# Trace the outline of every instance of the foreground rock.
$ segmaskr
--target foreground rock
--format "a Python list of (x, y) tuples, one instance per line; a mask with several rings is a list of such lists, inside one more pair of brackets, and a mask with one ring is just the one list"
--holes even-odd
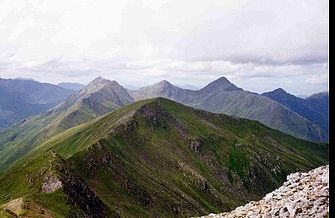
[(245, 205), (237, 208), (233, 211), (219, 214), (210, 214), (204, 217), (224, 218), (239, 217), (319, 217), (327, 217), (329, 212), (329, 165), (317, 168), (306, 173), (300, 173), (300, 172), (288, 175), (287, 180), (281, 187), (271, 193), (267, 194), (262, 200), (256, 202), (252, 201)]

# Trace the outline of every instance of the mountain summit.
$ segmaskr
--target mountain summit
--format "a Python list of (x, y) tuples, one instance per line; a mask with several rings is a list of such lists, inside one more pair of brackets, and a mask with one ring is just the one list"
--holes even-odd
[(243, 89), (239, 88), (230, 82), (227, 78), (223, 77), (220, 77), (220, 78), (208, 84), (208, 85), (201, 89), (203, 92), (207, 92), (218, 91), (216, 92), (225, 91), (243, 91)]
[(270, 98), (282, 104), (305, 118), (309, 120), (313, 123), (317, 125), (328, 135), (329, 129), (328, 106), (329, 106), (327, 98), (317, 98), (315, 101), (311, 100), (311, 97), (304, 99), (295, 96), (291, 94), (280, 88), (261, 94)]
[(176, 86), (165, 80), (163, 80), (150, 86), (144, 87), (137, 90), (135, 90), (129, 91), (130, 95), (136, 100), (141, 100), (151, 98), (159, 97), (163, 97), (178, 101), (181, 99), (185, 98), (192, 94), (192, 91), (190, 90), (183, 89)]
[(274, 90), (273, 89), (272, 93), (281, 94), (288, 94), (285, 90), (281, 88), (278, 88)]

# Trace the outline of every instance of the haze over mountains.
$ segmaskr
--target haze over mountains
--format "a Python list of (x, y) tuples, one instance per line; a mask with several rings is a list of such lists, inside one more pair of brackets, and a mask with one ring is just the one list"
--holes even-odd
[(71, 90), (65, 89), (58, 86), (46, 83), (40, 83), (36, 81), (29, 79), (0, 79), (0, 130), (8, 127), (20, 120), (21, 120), (29, 116), (38, 114), (43, 112), (56, 105), (64, 100), (74, 92)]
[[(129, 95), (124, 93), (126, 89), (122, 88), (123, 92), (120, 96), (113, 94), (112, 99), (119, 101), (113, 107), (123, 105), (126, 101), (128, 104), (137, 100), (141, 100), (156, 97), (165, 97), (178, 102), (194, 107), (214, 112), (238, 116), (259, 121), (271, 127), (301, 138), (316, 141), (328, 141), (328, 107), (329, 103), (327, 94), (320, 94), (310, 98), (302, 99), (289, 94), (280, 89), (260, 95), (242, 89), (229, 82), (226, 78), (222, 77), (214, 81), (203, 88), (198, 90), (183, 89), (173, 85), (167, 81), (162, 81), (151, 86), (140, 88), (136, 90), (128, 90)], [(2, 122), (0, 122), (0, 126), (8, 127), (18, 121), (31, 115), (40, 113), (55, 105), (57, 103), (40, 105), (36, 111), (29, 113), (29, 109), (23, 109), (24, 114), (15, 119), (6, 112), (2, 113)], [(74, 93), (74, 89), (81, 88), (75, 83), (71, 84), (65, 83), (68, 88), (74, 85), (73, 90), (63, 89), (58, 88), (58, 90), (49, 92), (49, 95), (54, 95), (59, 96), (55, 101), (58, 100), (58, 103), (66, 98), (69, 94), (60, 96), (58, 95), (59, 90), (68, 93)], [(18, 80), (18, 84), (23, 83), (27, 84), (32, 83), (40, 85), (38, 82)], [(109, 94), (98, 94), (100, 98), (106, 98), (107, 103), (109, 100)], [(99, 115), (111, 111), (104, 109), (97, 109)], [(2, 99), (2, 105), (9, 105), (12, 103), (6, 99)], [(21, 103), (17, 103), (14, 110), (18, 111), (24, 107), (17, 106)], [(52, 101), (53, 96), (48, 96), (47, 101)], [(23, 96), (20, 97), (25, 100), (30, 99)], [(100, 78), (102, 84), (104, 79)], [(104, 93), (105, 89), (99, 92)], [(57, 86), (50, 85), (52, 88)], [(77, 97), (71, 97), (72, 100)]]
[(79, 83), (63, 82), (62, 83), (58, 83), (57, 86), (59, 86), (63, 88), (77, 91), (85, 87), (85, 85)]
[[(139, 100), (157, 97), (164, 97), (196, 108), (257, 120), (271, 127), (300, 138), (316, 141), (327, 141), (327, 132), (322, 130), (302, 115), (300, 117), (298, 109), (295, 112), (288, 107), (261, 95), (245, 91), (231, 83), (225, 78), (220, 78), (199, 90), (195, 91), (180, 88), (173, 85), (166, 81), (162, 81), (151, 86), (141, 88), (137, 90), (127, 90), (116, 82), (99, 77), (94, 80), (84, 88), (68, 97), (65, 101), (61, 103), (42, 114), (24, 119), (13, 126), (3, 131), (0, 135), (0, 171), (8, 167), (19, 158), (27, 153), (40, 143), (54, 135), (70, 128), (86, 122), (124, 106)], [(327, 106), (326, 95), (322, 94), (311, 97), (311, 101), (318, 101), (319, 98), (324, 104), (318, 104), (318, 107)], [(42, 85), (34, 81), (33, 84)], [(319, 111), (328, 111), (323, 109)], [(32, 81), (24, 81), (29, 83)], [(54, 88), (58, 86), (50, 86)]]

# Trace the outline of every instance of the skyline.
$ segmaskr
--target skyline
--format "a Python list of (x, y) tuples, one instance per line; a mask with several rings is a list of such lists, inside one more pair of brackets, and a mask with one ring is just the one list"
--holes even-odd
[(178, 2), (165, 0), (125, 1), (67, 1), (47, 2), (35, 0), (29, 1), (0, 1), (0, 78), (26, 77), (55, 84), (62, 82), (77, 82), (85, 84), (99, 76), (117, 81), (121, 84), (140, 86), (149, 85), (164, 79), (176, 85), (190, 85), (201, 87), (221, 76), (227, 77), (231, 82), (244, 89), (259, 93), (281, 88), (295, 95), (307, 95), (328, 90), (328, 46), (329, 6), (327, 1), (307, 0), (308, 1), (290, 0), (277, 2), (257, 1), (219, 1), (213, 0), (204, 2), (183, 0)]
[[(45, 82), (36, 80), (32, 78), (25, 78), (21, 77), (11, 78), (1, 78), (0, 76), (0, 79), (7, 79), (26, 80), (30, 80), (41, 83), (53, 84), (58, 86), (61, 83), (71, 83), (86, 86), (90, 83), (99, 78), (106, 79), (111, 81), (115, 81), (125, 88), (129, 90), (138, 90), (142, 88), (154, 85), (160, 83), (164, 81), (169, 83), (174, 86), (184, 89), (195, 90), (193, 91), (199, 90), (205, 87), (211, 83), (222, 78), (227, 79), (226, 77), (222, 76), (215, 79), (201, 86), (196, 86), (192, 84), (177, 84), (170, 81), (164, 79), (142, 86), (138, 86), (131, 84), (124, 83), (120, 83), (119, 81), (113, 79), (105, 78), (100, 76), (95, 78), (87, 83), (83, 84), (84, 83), (70, 82), (72, 81), (67, 82), (53, 83)], [(282, 89), (286, 92), (290, 94), (297, 96), (295, 97), (305, 98), (313, 95), (316, 94), (322, 93), (329, 92), (329, 90), (322, 91), (309, 94), (295, 94), (290, 92), (286, 90), (281, 87), (278, 87), (267, 91), (261, 92), (257, 92), (245, 89), (245, 88), (237, 86), (238, 88), (242, 88), (245, 91), (247, 91), (255, 93), (260, 94), (260, 95), (267, 92), (271, 92), (278, 89)], [(229, 82), (235, 85), (237, 85), (232, 81), (228, 80)]]

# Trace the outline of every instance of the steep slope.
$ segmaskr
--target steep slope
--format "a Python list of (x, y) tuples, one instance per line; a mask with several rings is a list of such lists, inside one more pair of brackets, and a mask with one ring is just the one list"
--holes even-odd
[(310, 107), (312, 107), (312, 108), (320, 113), (324, 119), (329, 119), (329, 92), (321, 92), (323, 93), (318, 93), (308, 97), (306, 100)]
[(85, 87), (85, 85), (78, 83), (67, 82), (63, 82), (58, 84), (57, 85), (57, 86), (61, 86), (60, 87), (72, 90), (78, 91)]
[(287, 181), (279, 188), (268, 194), (261, 200), (257, 202), (251, 202), (241, 207), (236, 208), (234, 211), (220, 214), (211, 214), (207, 216), (203, 216), (202, 218), (224, 218), (247, 217), (329, 217), (329, 166), (327, 165), (312, 170), (308, 172), (298, 172), (287, 176)]
[[(282, 89), (281, 90), (280, 88), (270, 92), (264, 93), (262, 95), (266, 96), (284, 105), (293, 111), (304, 117), (320, 127), (328, 134), (329, 128), (328, 108), (328, 104), (327, 100), (323, 105), (319, 100), (316, 100), (312, 103), (310, 102), (313, 97), (306, 99), (299, 98), (295, 96), (288, 93)], [(323, 109), (316, 108), (315, 109), (315, 104), (321, 107)], [(326, 114), (324, 114), (324, 111), (326, 111)], [(317, 99), (319, 98), (314, 98)]]
[(127, 91), (114, 81), (106, 80), (102, 78), (97, 78), (80, 91), (70, 96), (67, 100), (44, 113), (40, 115), (28, 118), (18, 123), (0, 134), (0, 172), (20, 157), (29, 151), (37, 144), (47, 139), (51, 136), (62, 131), (72, 127), (86, 122), (120, 107), (129, 104), (134, 101), (129, 95)]
[(19, 202), (28, 202), (29, 207), (23, 207), (25, 213), (38, 213), (33, 208), (41, 208), (45, 213), (61, 216), (93, 216), (102, 217), (106, 216), (139, 217), (183, 217), (207, 214), (213, 212), (228, 211), (251, 200), (259, 199), (264, 195), (280, 186), (289, 173), (313, 168), (328, 163), (328, 145), (309, 142), (298, 139), (267, 127), (258, 122), (194, 109), (166, 99), (160, 98), (137, 102), (79, 126), (72, 128), (53, 137), (37, 147), (0, 176), (0, 205), (6, 206)]
[(328, 135), (315, 124), (279, 103), (267, 97), (246, 91), (237, 87), (225, 78), (221, 77), (200, 90), (195, 91), (182, 89), (174, 86), (166, 81), (161, 82), (152, 86), (142, 88), (136, 91), (130, 91), (129, 93), (137, 100), (146, 99), (156, 97), (165, 97), (178, 102), (194, 107), (217, 113), (223, 113), (259, 121), (268, 126), (300, 138), (315, 141), (328, 141)]
[(43, 112), (54, 106), (64, 100), (74, 92), (51, 84), (45, 83), (41, 83), (36, 81), (24, 79), (0, 79), (0, 130), (8, 127), (22, 119), (23, 119), (29, 116), (38, 114)]

